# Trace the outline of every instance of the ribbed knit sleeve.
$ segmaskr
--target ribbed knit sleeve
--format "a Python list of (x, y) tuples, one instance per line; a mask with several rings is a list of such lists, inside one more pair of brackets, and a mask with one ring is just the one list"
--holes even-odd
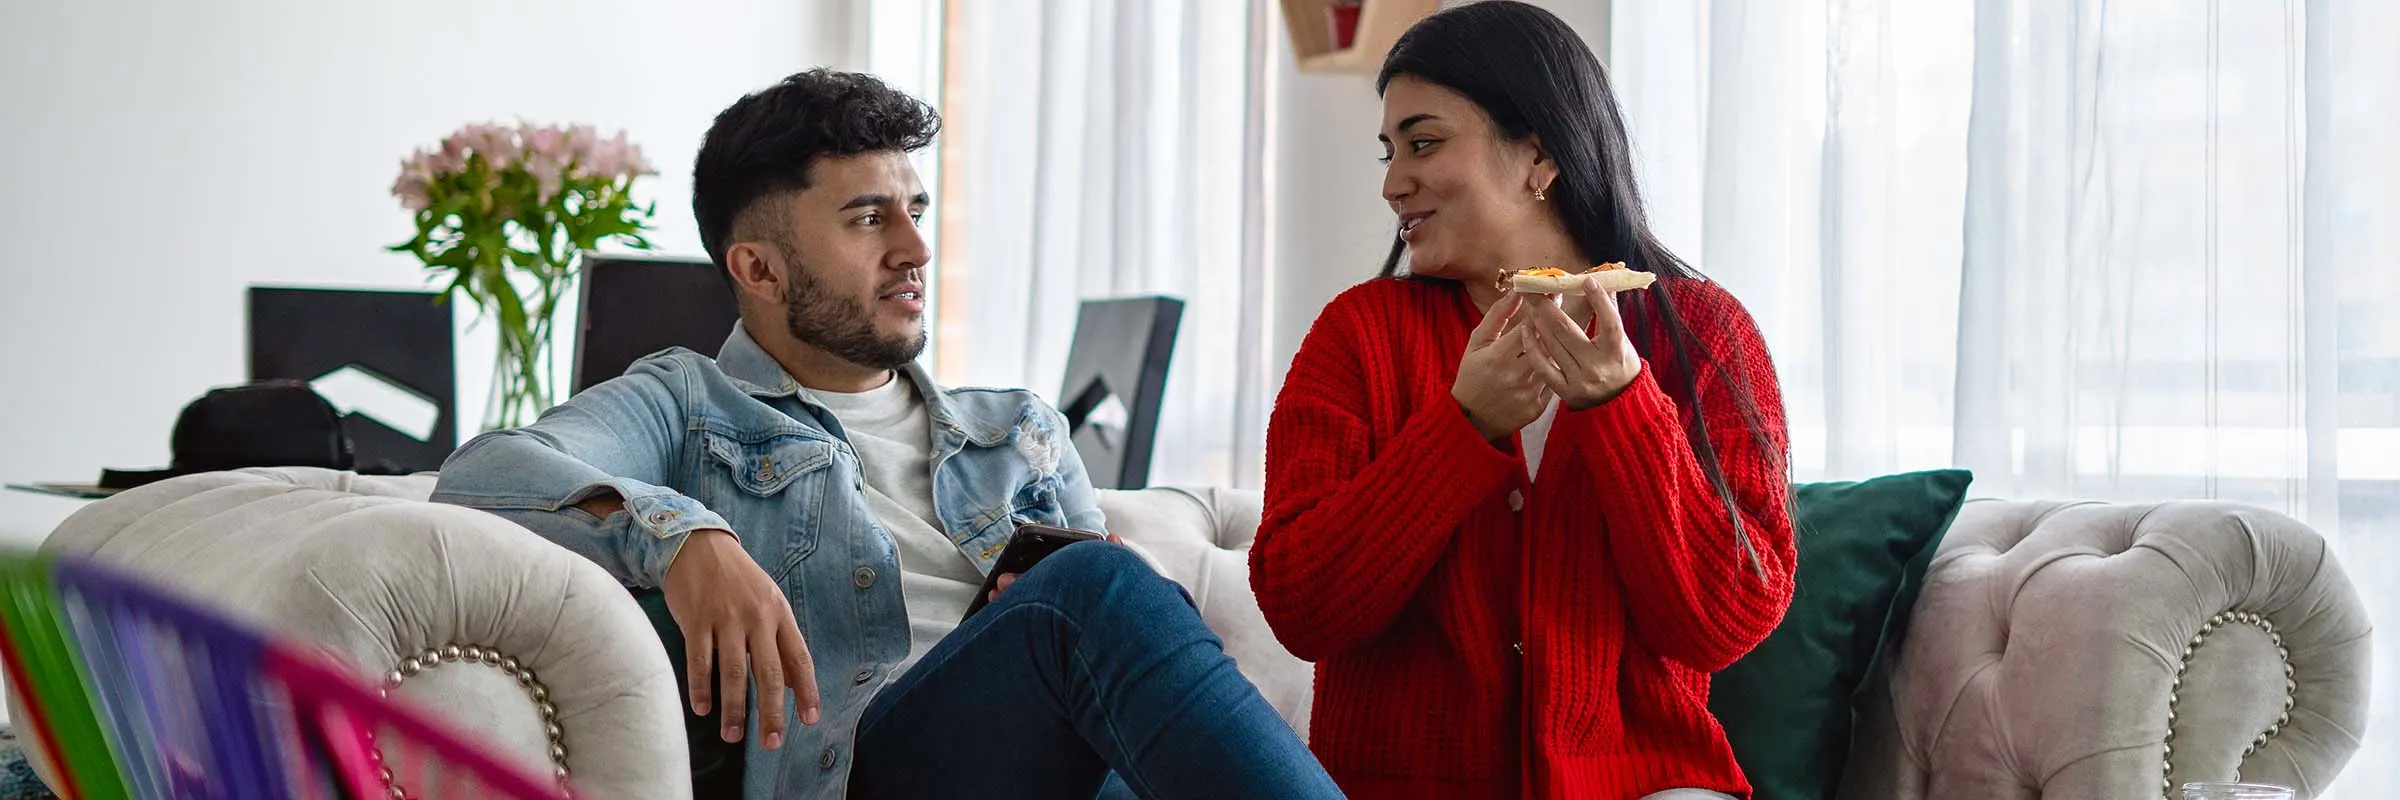
[[(1555, 425), (1586, 429), (1563, 438), (1588, 451), (1599, 481), (1593, 489), (1622, 584), (1632, 633), (1645, 648), (1707, 674), (1723, 669), (1764, 639), (1781, 620), (1791, 600), (1796, 553), (1787, 502), (1789, 476), (1779, 467), (1786, 459), (1788, 436), (1773, 367), (1754, 321), (1728, 293), (1713, 284), (1694, 282), (1677, 286), (1677, 309), (1714, 359), (1701, 365), (1697, 381), (1698, 405), (1721, 470), (1738, 509), (1742, 534), (1737, 536), (1726, 502), (1709, 480), (1682, 426), (1679, 407), (1658, 385), (1659, 376), (1649, 367), (1617, 398), (1588, 410), (1561, 413)], [(1738, 376), (1755, 400), (1755, 419), (1744, 414), (1736, 397), (1725, 390), (1724, 374)], [(1667, 353), (1663, 339), (1651, 353)]]
[[(1523, 462), (1480, 437), (1445, 386), (1404, 390), (1387, 332), (1426, 320), (1408, 318), (1409, 301), (1397, 292), (1353, 290), (1329, 305), (1304, 340), (1276, 402), (1269, 424), (1264, 517), (1250, 553), (1253, 587), (1265, 617), (1283, 645), (1298, 657), (1316, 662), (1349, 651), (1389, 627), (1448, 547), (1466, 513), (1493, 493)], [(1375, 418), (1378, 409), (1407, 409), (1394, 432)], [(1399, 390), (1422, 393), (1396, 405), (1390, 396)]]

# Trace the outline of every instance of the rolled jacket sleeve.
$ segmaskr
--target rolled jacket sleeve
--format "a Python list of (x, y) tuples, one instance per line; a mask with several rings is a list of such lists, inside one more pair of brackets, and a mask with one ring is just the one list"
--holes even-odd
[[(707, 529), (731, 529), (724, 519), (695, 499), (663, 486), (683, 447), (680, 406), (669, 383), (683, 378), (670, 360), (639, 363), (630, 373), (579, 393), (529, 426), (479, 435), (445, 461), (432, 500), (476, 508), (510, 519), (552, 542), (593, 560), (629, 586), (656, 587), (689, 532)], [(581, 509), (581, 502), (613, 494), (622, 500), (624, 509), (601, 518)]]

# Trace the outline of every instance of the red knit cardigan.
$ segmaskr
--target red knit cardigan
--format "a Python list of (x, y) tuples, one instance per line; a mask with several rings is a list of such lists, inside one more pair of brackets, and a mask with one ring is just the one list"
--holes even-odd
[[(1450, 393), (1467, 337), (1481, 316), (1458, 283), (1382, 278), (1351, 289), (1329, 304), (1303, 342), (1274, 408), (1268, 437), (1265, 516), (1251, 553), (1252, 583), (1267, 621), (1290, 652), (1317, 664), (1311, 747), (1348, 795), (1363, 798), (1634, 798), (1673, 787), (1697, 787), (1746, 796), (1750, 789), (1706, 703), (1710, 678), (1766, 637), (1790, 604), (1795, 553), (1787, 507), (1786, 430), (1774, 373), (1755, 323), (1730, 294), (1710, 282), (1667, 280), (1683, 321), (1715, 358), (1700, 365), (1698, 405), (1740, 513), (1750, 552), (1739, 545), (1725, 504), (1704, 474), (1663, 381), (1681, 380), (1670, 364), (1650, 364), (1621, 395), (1592, 409), (1557, 413), (1535, 484), (1514, 441), (1490, 443), (1477, 434)], [(1645, 353), (1670, 353), (1652, 304), (1627, 297), (1628, 329), (1651, 339)], [(1729, 368), (1752, 388), (1757, 414), (1744, 415), (1717, 373)], [(1772, 452), (1762, 451), (1753, 432), (1762, 428)]]

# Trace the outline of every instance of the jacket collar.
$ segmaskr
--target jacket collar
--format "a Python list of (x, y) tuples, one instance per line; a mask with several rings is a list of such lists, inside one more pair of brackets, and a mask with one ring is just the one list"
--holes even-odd
[[(819, 405), (748, 333), (745, 323), (737, 323), (716, 358), (719, 369), (747, 394), (762, 399), (793, 398), (811, 406)], [(974, 415), (961, 414), (951, 401), (948, 390), (936, 383), (920, 364), (913, 361), (899, 370), (901, 375), (915, 384), (932, 423), (938, 428), (982, 446), (996, 445), (1006, 440), (1010, 432), (1009, 427)]]

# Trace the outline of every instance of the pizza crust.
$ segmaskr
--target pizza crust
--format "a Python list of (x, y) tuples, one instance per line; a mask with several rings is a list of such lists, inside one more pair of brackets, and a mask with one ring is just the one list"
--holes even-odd
[(1555, 276), (1512, 274), (1509, 279), (1510, 288), (1519, 293), (1559, 295), (1579, 292), (1585, 278), (1595, 278), (1603, 292), (1615, 293), (1649, 287), (1657, 277), (1652, 273), (1623, 269), (1611, 269), (1571, 275)]

